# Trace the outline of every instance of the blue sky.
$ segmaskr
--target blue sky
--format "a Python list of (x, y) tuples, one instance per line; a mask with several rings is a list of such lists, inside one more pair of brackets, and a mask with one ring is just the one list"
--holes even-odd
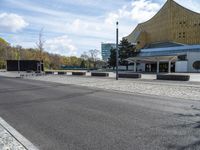
[[(12, 45), (21, 45), (27, 48), (31, 47), (35, 48), (39, 33), (42, 28), (45, 42), (45, 50), (51, 53), (55, 53), (67, 56), (73, 55), (80, 56), (85, 51), (92, 49), (100, 49), (101, 42), (115, 42), (115, 24), (116, 20), (119, 20), (120, 37), (128, 35), (138, 23), (148, 20), (162, 7), (166, 0), (89, 0), (19, 0), (0, 0), (0, 36), (7, 40)], [(174, 0), (178, 3), (196, 12), (200, 12), (200, 4), (199, 0)]]

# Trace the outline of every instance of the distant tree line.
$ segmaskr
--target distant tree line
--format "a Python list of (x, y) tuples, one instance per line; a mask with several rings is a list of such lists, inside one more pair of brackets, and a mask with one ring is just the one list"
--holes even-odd
[(4, 39), (0, 38), (0, 69), (5, 69), (6, 65), (6, 60), (15, 60), (19, 59), (24, 60), (43, 60), (45, 69), (60, 69), (62, 65), (69, 66), (79, 66), (82, 68), (92, 69), (102, 67), (103, 63), (98, 57), (99, 51), (97, 50), (91, 50), (82, 54), (81, 57), (71, 56), (69, 56), (69, 57), (56, 54), (52, 54), (45, 51), (44, 51), (43, 47), (43, 43), (41, 38), (40, 37), (37, 46), (37, 48), (24, 48), (20, 46), (12, 46), (7, 42)]

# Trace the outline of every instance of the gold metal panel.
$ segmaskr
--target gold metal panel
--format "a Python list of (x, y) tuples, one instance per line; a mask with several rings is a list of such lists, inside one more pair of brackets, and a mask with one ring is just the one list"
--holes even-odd
[[(199, 14), (188, 9), (183, 7), (172, 0), (168, 0), (165, 4), (156, 15), (146, 22), (139, 24), (131, 34), (126, 37), (125, 37), (129, 42), (133, 43), (137, 43), (137, 49), (140, 49), (149, 44), (159, 42), (175, 42), (185, 44), (200, 44), (200, 14)], [(138, 33), (142, 34), (144, 35), (137, 35)]]

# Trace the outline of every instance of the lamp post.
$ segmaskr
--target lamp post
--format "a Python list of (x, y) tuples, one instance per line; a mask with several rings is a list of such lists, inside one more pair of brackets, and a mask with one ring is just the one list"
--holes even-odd
[(119, 33), (118, 28), (118, 24), (119, 24), (117, 20), (116, 25), (116, 80), (118, 80), (118, 64), (119, 66), (118, 59), (119, 55), (118, 46), (118, 31)]

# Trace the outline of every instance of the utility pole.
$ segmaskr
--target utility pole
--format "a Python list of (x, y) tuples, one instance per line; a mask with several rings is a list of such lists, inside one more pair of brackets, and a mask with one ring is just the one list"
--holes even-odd
[(20, 52), (21, 48), (19, 46), (18, 48), (18, 72), (20, 75)]
[(6, 66), (5, 64), (6, 70), (7, 72), (7, 64), (8, 58), (8, 54), (7, 50), (8, 48), (5, 49), (6, 55), (5, 62)]
[(118, 60), (119, 56), (118, 43), (118, 31), (119, 33), (118, 28), (118, 24), (119, 24), (117, 20), (116, 25), (116, 80), (118, 80), (118, 67), (119, 63)]

